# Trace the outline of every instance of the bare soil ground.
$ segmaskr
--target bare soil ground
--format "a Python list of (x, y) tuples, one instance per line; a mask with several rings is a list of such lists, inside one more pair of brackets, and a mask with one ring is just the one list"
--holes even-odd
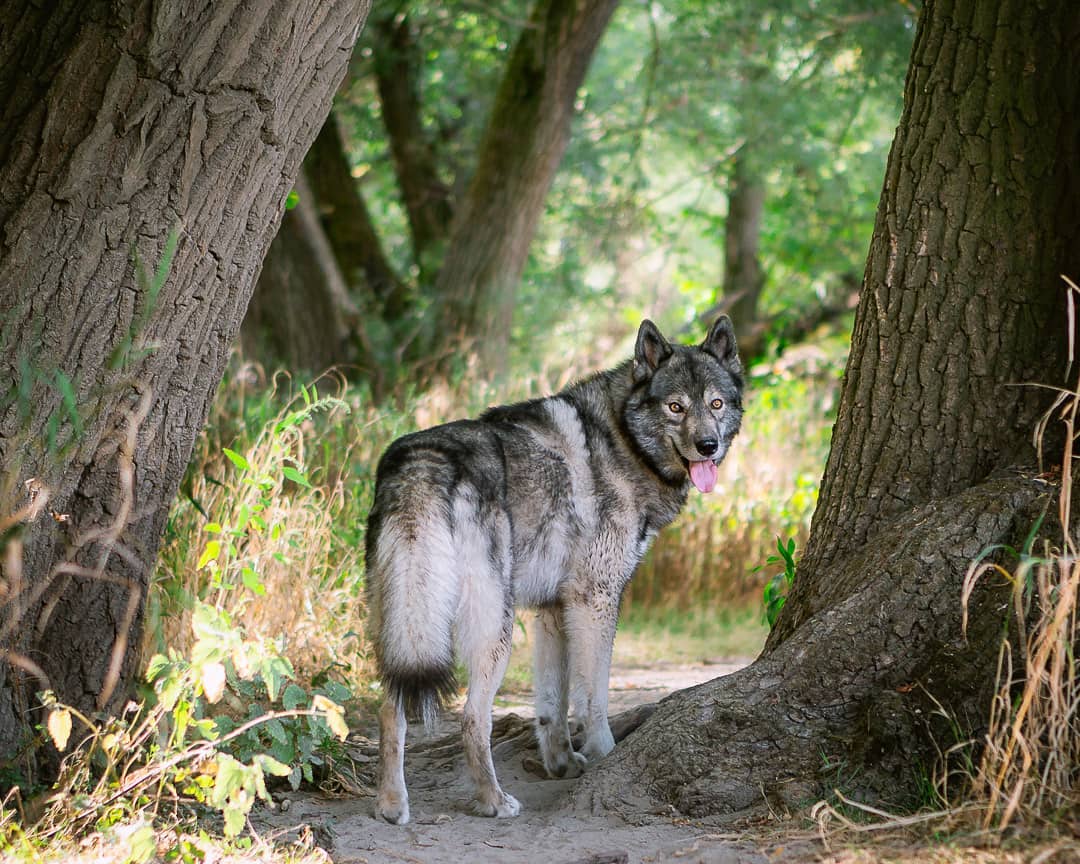
[[(521, 692), (501, 696), (496, 708), (493, 754), (501, 784), (523, 804), (519, 818), (495, 820), (471, 814), (471, 792), (460, 747), (459, 714), (450, 711), (429, 736), (412, 727), (407, 744), (406, 773), (411, 798), (412, 822), (398, 827), (372, 817), (376, 745), (374, 728), (350, 740), (349, 750), (357, 768), (345, 787), (322, 795), (305, 792), (277, 795), (274, 811), (262, 808), (253, 814), (252, 823), (261, 836), (321, 847), (333, 864), (380, 864), (385, 861), (418, 864), (526, 864), (663, 864), (802, 864), (1059, 864), (1080, 860), (1076, 833), (1011, 841), (1008, 848), (996, 847), (993, 837), (951, 834), (947, 830), (931, 842), (926, 832), (832, 833), (824, 839), (804, 820), (762, 809), (733, 821), (699, 822), (668, 812), (641, 812), (631, 819), (591, 811), (573, 796), (576, 780), (547, 780), (538, 764), (531, 723), (531, 693)], [(656, 702), (673, 692), (727, 674), (750, 662), (748, 657), (702, 663), (656, 663), (612, 668), (610, 699), (613, 729), (617, 739), (640, 723)]]
[[(263, 812), (258, 819), (265, 830), (310, 832), (335, 862), (424, 862), (428, 864), (499, 862), (544, 862), (550, 864), (677, 861), (740, 864), (785, 860), (813, 860), (815, 843), (809, 837), (798, 844), (807, 857), (791, 858), (792, 846), (764, 840), (760, 827), (751, 833), (697, 823), (664, 812), (643, 813), (632, 822), (609, 815), (592, 815), (573, 805), (572, 792), (577, 780), (547, 780), (539, 766), (532, 738), (530, 694), (511, 694), (498, 701), (493, 753), (501, 784), (523, 804), (518, 818), (498, 820), (474, 816), (470, 810), (471, 790), (463, 762), (456, 715), (447, 715), (429, 737), (418, 728), (410, 729), (405, 764), (413, 817), (407, 826), (394, 826), (372, 817), (375, 744), (369, 739), (359, 737), (349, 750), (361, 767), (348, 795), (321, 796), (299, 793), (280, 797), (277, 812)], [(636, 725), (647, 707), (672, 692), (729, 673), (750, 661), (741, 659), (705, 664), (656, 664), (648, 667), (614, 668), (611, 680), (611, 711), (616, 738), (626, 725)]]

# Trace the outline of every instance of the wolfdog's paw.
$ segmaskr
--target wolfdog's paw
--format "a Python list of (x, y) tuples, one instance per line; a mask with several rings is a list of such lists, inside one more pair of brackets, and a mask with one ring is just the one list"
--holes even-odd
[(594, 762), (598, 761), (607, 755), (614, 749), (615, 745), (614, 739), (609, 728), (606, 728), (588, 737), (582, 749), (582, 753), (588, 762)]
[(498, 798), (494, 801), (490, 802), (478, 799), (474, 805), (475, 810), (478, 815), (499, 818), (516, 817), (520, 813), (521, 805), (513, 796), (500, 792)]
[(375, 817), (384, 819), (391, 824), (403, 825), (409, 822), (410, 816), (408, 797), (390, 793), (380, 793), (376, 800)]
[(544, 765), (549, 777), (556, 779), (570, 779), (578, 777), (584, 772), (588, 761), (585, 756), (572, 750), (565, 750), (552, 755), (547, 755)]

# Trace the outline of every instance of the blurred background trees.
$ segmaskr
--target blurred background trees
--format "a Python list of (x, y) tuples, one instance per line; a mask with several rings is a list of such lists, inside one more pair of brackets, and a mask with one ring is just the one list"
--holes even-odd
[(913, 8), (895, 0), (829, 0), (808, 6), (777, 0), (752, 4), (690, 0), (618, 4), (616, 0), (430, 3), (410, 0), (382, 5), (363, 34), (335, 108), (311, 152), (251, 304), (243, 333), (246, 355), (265, 365), (317, 371), (336, 363), (379, 397), (472, 368), (482, 376), (534, 374), (569, 358), (583, 369), (604, 362), (645, 314), (672, 330), (696, 331), (721, 309), (733, 314), (745, 355), (768, 356), (852, 307), (871, 230), (887, 149), (895, 126), (913, 29)]

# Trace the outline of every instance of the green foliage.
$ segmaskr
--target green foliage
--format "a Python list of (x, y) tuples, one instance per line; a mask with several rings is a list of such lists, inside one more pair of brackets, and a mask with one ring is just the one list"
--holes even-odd
[[(287, 778), (293, 788), (326, 772), (329, 759), (341, 758), (341, 743), (347, 734), (342, 704), (352, 696), (342, 684), (328, 680), (309, 690), (294, 683), (292, 665), (268, 642), (248, 639), (227, 613), (199, 602), (193, 611), (194, 642), (188, 658), (174, 651), (149, 659), (142, 703), (129, 705), (122, 716), (98, 721), (56, 701), (50, 692), (42, 695), (47, 717), (43, 732), (66, 757), (60, 778), (48, 809), (34, 831), (40, 839), (106, 829), (121, 823), (137, 825), (129, 837), (131, 861), (149, 861), (157, 847), (150, 818), (160, 796), (210, 806), (223, 814), (225, 836), (236, 837), (243, 829), (247, 815), (257, 799), (267, 800), (269, 778)], [(180, 840), (167, 857), (188, 861), (194, 852)], [(10, 824), (2, 835), (9, 844), (23, 835)], [(72, 736), (72, 719), (81, 725), (80, 735)]]
[[(666, 325), (682, 325), (721, 299), (728, 185), (736, 151), (767, 193), (760, 249), (766, 278), (761, 304), (765, 315), (794, 314), (846, 294), (863, 268), (888, 148), (901, 106), (903, 78), (914, 29), (909, 5), (865, 0), (826, 0), (807, 9), (784, 0), (755, 4), (670, 0), (661, 3), (623, 4), (616, 10), (578, 95), (575, 125), (517, 292), (510, 367), (517, 373), (534, 373), (564, 353), (564, 339), (624, 336), (646, 313)], [(528, 17), (524, 7), (511, 14), (411, 1), (393, 11), (407, 17), (416, 46), (414, 66), (420, 123), (440, 181), (458, 195), (474, 172), (477, 148), (511, 47)], [(412, 290), (416, 313), (403, 322), (373, 324), (380, 345), (408, 339), (437, 298), (429, 297), (432, 265), (415, 259), (374, 76), (384, 31), (373, 25), (361, 37), (349, 84), (336, 102), (354, 172), (388, 257)], [(561, 338), (537, 340), (538, 332)]]
[(757, 570), (782, 564), (783, 570), (775, 574), (764, 587), (762, 596), (764, 607), (764, 614), (770, 629), (773, 627), (786, 601), (788, 593), (794, 582), (796, 571), (795, 548), (795, 538), (789, 538), (786, 543), (778, 536), (776, 544), (778, 554), (767, 557), (765, 564), (754, 569)]
[(152, 275), (148, 273), (136, 250), (132, 251), (138, 295), (138, 308), (127, 330), (105, 362), (108, 369), (125, 369), (152, 353), (155, 347), (149, 343), (136, 344), (145, 334), (151, 317), (156, 307), (160, 293), (167, 280), (179, 241), (179, 229), (175, 228), (168, 235), (156, 268)]

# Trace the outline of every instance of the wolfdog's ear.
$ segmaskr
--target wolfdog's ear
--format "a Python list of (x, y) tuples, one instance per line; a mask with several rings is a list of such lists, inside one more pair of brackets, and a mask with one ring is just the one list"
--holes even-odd
[(635, 381), (639, 382), (650, 376), (666, 358), (672, 354), (673, 350), (671, 346), (651, 320), (645, 319), (640, 326), (636, 341), (633, 372)]
[(713, 324), (701, 346), (702, 350), (711, 354), (731, 371), (741, 375), (742, 367), (737, 351), (737, 346), (731, 319), (726, 315), (721, 315)]

